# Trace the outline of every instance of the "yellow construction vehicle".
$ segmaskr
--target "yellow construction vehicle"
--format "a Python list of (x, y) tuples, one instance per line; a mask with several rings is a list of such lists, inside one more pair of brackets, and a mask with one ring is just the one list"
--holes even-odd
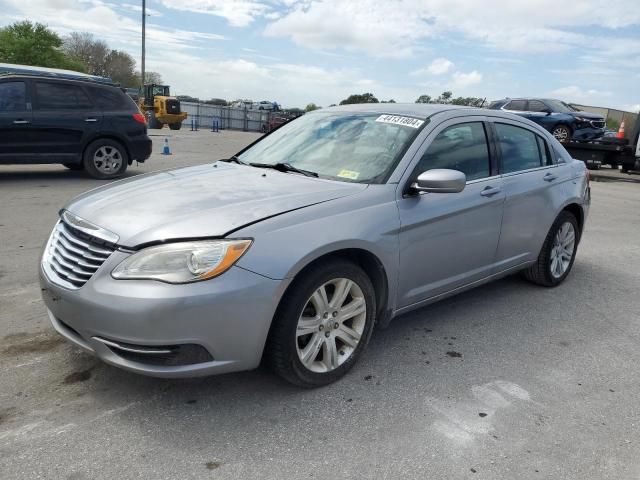
[(145, 84), (142, 95), (138, 100), (138, 106), (147, 118), (149, 129), (161, 129), (166, 123), (171, 130), (180, 130), (183, 121), (187, 118), (187, 112), (181, 112), (179, 99), (170, 96), (169, 86), (153, 84)]

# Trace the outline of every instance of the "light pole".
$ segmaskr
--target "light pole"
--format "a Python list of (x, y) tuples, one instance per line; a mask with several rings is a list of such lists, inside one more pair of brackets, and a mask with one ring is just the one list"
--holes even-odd
[(145, 43), (146, 31), (145, 33), (146, 25), (146, 0), (142, 0), (142, 41), (141, 64), (141, 85), (142, 91), (144, 91), (145, 77)]

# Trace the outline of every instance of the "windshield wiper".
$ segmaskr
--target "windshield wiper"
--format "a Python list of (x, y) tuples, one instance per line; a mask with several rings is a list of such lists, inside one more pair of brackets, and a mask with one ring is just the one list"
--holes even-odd
[(265, 163), (249, 163), (249, 165), (254, 167), (261, 168), (267, 168), (276, 170), (282, 172), (289, 172), (298, 173), (306, 176), (315, 177), (319, 177), (318, 173), (312, 171), (300, 169), (291, 165), (292, 164), (286, 163), (267, 164)]
[(241, 160), (235, 155), (232, 156), (228, 158), (224, 159), (217, 160), (219, 161), (229, 163), (235, 163), (243, 165), (247, 165), (247, 163)]

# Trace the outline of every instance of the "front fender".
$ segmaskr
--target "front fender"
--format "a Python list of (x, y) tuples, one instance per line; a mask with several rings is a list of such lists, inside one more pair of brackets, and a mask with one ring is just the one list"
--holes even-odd
[(398, 237), (400, 224), (395, 197), (395, 185), (374, 185), (355, 195), (314, 205), (265, 220), (237, 231), (232, 236), (253, 238), (254, 242), (250, 249), (238, 262), (238, 266), (273, 279), (292, 279), (305, 267), (322, 256), (345, 249), (360, 249), (371, 253), (380, 261), (386, 273), (389, 293), (388, 306), (394, 306), (398, 264)]

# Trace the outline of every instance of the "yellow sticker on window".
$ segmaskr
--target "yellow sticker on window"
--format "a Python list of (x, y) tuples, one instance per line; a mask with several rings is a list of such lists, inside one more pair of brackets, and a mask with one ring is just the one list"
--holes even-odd
[(360, 172), (352, 171), (344, 169), (339, 172), (337, 176), (340, 177), (355, 180), (359, 177)]

